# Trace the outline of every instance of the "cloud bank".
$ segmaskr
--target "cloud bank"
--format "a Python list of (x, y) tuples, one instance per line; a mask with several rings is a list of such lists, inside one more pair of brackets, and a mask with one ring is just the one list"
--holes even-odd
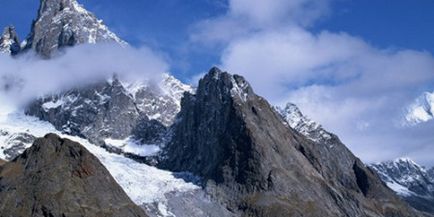
[(343, 32), (330, 32), (325, 30), (318, 33), (313, 33), (305, 28), (329, 13), (331, 1), (258, 1), (230, 0), (227, 14), (196, 24), (204, 28), (192, 33), (192, 40), (199, 38), (198, 42), (219, 45), (223, 47), (221, 55), (221, 67), (230, 72), (244, 75), (259, 94), (264, 96), (275, 104), (296, 103), (305, 114), (340, 136), (353, 152), (367, 162), (381, 161), (404, 156), (408, 156), (425, 165), (434, 165), (434, 159), (428, 153), (434, 153), (434, 123), (428, 123), (415, 127), (403, 127), (400, 122), (407, 106), (424, 91), (432, 91), (434, 87), (434, 57), (429, 52), (402, 49), (376, 48), (362, 39)]
[(122, 47), (118, 45), (109, 43), (102, 43), (94, 45), (81, 45), (68, 49), (61, 55), (49, 60), (45, 60), (30, 52), (16, 58), (13, 58), (8, 55), (0, 54), (0, 98), (2, 104), (9, 103), (21, 104), (36, 97), (69, 89), (73, 87), (81, 86), (96, 82), (110, 78), (115, 74), (125, 81), (142, 81), (151, 82), (161, 77), (162, 73), (167, 72), (169, 68), (164, 58), (159, 54), (145, 47), (137, 49), (130, 47)]

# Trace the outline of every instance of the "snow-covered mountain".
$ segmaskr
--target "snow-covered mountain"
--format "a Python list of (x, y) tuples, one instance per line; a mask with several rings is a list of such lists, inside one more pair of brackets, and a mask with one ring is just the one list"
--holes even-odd
[[(27, 157), (25, 149), (31, 147), (36, 138), (51, 133), (78, 142), (97, 158), (136, 205), (141, 206), (149, 216), (229, 217), (236, 216), (323, 216), (327, 217), (342, 216), (421, 216), (400, 200), (390, 189), (386, 188), (376, 175), (363, 164), (337, 137), (303, 115), (295, 105), (289, 103), (284, 109), (273, 109), (265, 99), (255, 94), (252, 88), (242, 76), (233, 75), (214, 68), (200, 81), (198, 92), (167, 73), (158, 82), (127, 82), (114, 77), (85, 86), (81, 86), (35, 99), (24, 110), (8, 109), (2, 105), (0, 109), (0, 158), (12, 161), (18, 156), (23, 159)], [(48, 60), (61, 49), (78, 44), (112, 41), (125, 45), (126, 43), (120, 39), (75, 0), (40, 0), (41, 4), (31, 32), (23, 45), (24, 50), (33, 50)], [(19, 41), (10, 30), (7, 35), (7, 46)], [(80, 165), (79, 174), (89, 175), (85, 165)], [(82, 154), (72, 151), (71, 156), (77, 161)], [(63, 189), (49, 189), (60, 195)], [(8, 193), (1, 186), (0, 191), (8, 197)], [(44, 177), (36, 177), (43, 181)]]
[(408, 158), (395, 159), (397, 160), (374, 164), (370, 166), (390, 188), (412, 205), (414, 208), (424, 211), (434, 213), (434, 177), (432, 172), (434, 169), (427, 170)]
[(415, 100), (415, 102), (408, 107), (406, 116), (405, 117), (404, 125), (414, 125), (434, 119), (434, 91), (433, 93), (425, 92), (419, 97)]
[(45, 57), (50, 57), (55, 52), (64, 47), (72, 46), (76, 44), (106, 42), (116, 42), (123, 45), (127, 44), (105, 26), (102, 21), (98, 19), (91, 13), (85, 9), (75, 0), (42, 0), (38, 12), (37, 17), (33, 23), (31, 32), (24, 43), (24, 49), (33, 49), (33, 50)]
[(76, 88), (59, 94), (43, 97), (30, 104), (26, 110), (26, 114), (38, 117), (53, 124), (58, 130), (68, 134), (89, 139), (93, 143), (108, 147), (114, 151), (140, 155), (141, 152), (133, 148), (135, 144), (145, 144), (153, 147), (160, 146), (164, 143), (167, 127), (171, 125), (180, 109), (180, 102), (184, 92), (194, 90), (189, 86), (184, 84), (172, 76), (165, 73), (159, 84), (155, 84), (143, 82), (133, 84), (121, 81), (116, 78), (85, 87)]
[(9, 26), (4, 29), (3, 33), (0, 37), (0, 53), (12, 54), (13, 55), (17, 54), (20, 50), (20, 43), (15, 29), (13, 26)]

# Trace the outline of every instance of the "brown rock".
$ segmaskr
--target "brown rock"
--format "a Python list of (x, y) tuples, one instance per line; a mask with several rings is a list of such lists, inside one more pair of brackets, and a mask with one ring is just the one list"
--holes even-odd
[(94, 216), (133, 217), (146, 216), (143, 210), (134, 204), (98, 159), (78, 143), (50, 134), (35, 141), (34, 145), (12, 161), (0, 167), (0, 216), (4, 217), (15, 216), (19, 217), (36, 216), (62, 217), (75, 216)]

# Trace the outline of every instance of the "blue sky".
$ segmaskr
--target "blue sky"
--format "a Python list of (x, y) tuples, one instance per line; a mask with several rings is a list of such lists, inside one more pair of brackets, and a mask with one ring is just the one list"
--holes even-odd
[[(194, 74), (208, 70), (213, 64), (219, 64), (220, 51), (215, 48), (209, 49), (190, 43), (189, 38), (192, 26), (199, 21), (224, 14), (228, 7), (227, 2), (223, 0), (205, 0), (201, 1), (193, 0), (131, 0), (127, 1), (119, 0), (104, 1), (100, 0), (79, 0), (87, 9), (93, 12), (100, 18), (116, 33), (134, 46), (149, 46), (160, 51), (170, 59), (172, 72), (185, 80)], [(434, 54), (434, 1), (428, 0), (404, 1), (383, 0), (375, 1), (339, 0), (331, 4), (331, 10), (308, 30), (315, 32), (325, 30), (336, 32), (342, 31), (361, 38), (378, 47), (387, 48), (405, 48), (428, 51)], [(9, 8), (0, 14), (0, 27), (11, 24), (15, 25), (22, 39), (29, 32), (31, 21), (35, 17), (39, 2), (35, 0), (2, 1), (2, 8)]]
[[(167, 65), (175, 76), (186, 82), (195, 81), (214, 64), (230, 72), (245, 76), (257, 93), (265, 97), (273, 104), (282, 105), (288, 102), (296, 103), (304, 113), (338, 135), (357, 155), (368, 163), (402, 157), (410, 157), (425, 165), (434, 165), (432, 154), (434, 150), (434, 120), (414, 126), (404, 126), (403, 122), (408, 108), (424, 92), (434, 92), (434, 0), (380, 0), (376, 1), (352, 0), (135, 0), (125, 0), (78, 0), (89, 10), (105, 21), (111, 30), (137, 48), (150, 48), (164, 58), (158, 65)], [(35, 16), (39, 1), (33, 0), (2, 1), (1, 6), (8, 9), (0, 12), (0, 26), (15, 24), (21, 38), (29, 32), (31, 21)]]

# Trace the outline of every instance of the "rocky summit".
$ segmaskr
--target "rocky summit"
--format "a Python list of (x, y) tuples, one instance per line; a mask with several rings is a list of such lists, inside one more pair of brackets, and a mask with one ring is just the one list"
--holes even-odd
[(3, 33), (0, 37), (0, 53), (5, 53), (9, 54), (14, 55), (18, 54), (21, 48), (20, 46), (20, 42), (17, 35), (15, 28), (13, 26), (9, 26), (4, 29)]
[(370, 165), (371, 168), (378, 173), (382, 180), (393, 190), (406, 201), (415, 208), (422, 211), (432, 213), (434, 214), (434, 177), (432, 172), (434, 169), (427, 170), (408, 158), (401, 158), (393, 161), (384, 162)]
[(186, 93), (182, 101), (182, 108), (173, 127), (173, 138), (166, 148), (159, 167), (176, 171), (189, 171), (204, 178), (205, 189), (216, 200), (226, 205), (232, 211), (242, 216), (379, 216), (421, 216), (402, 201), (369, 169), (347, 149), (337, 138), (333, 138), (335, 146), (331, 147), (326, 144), (309, 139), (288, 126), (280, 115), (263, 98), (256, 95), (249, 84), (242, 76), (228, 74), (214, 67), (199, 83), (196, 94)]
[(146, 216), (143, 210), (134, 204), (96, 157), (79, 144), (67, 139), (63, 139), (52, 133), (43, 138), (37, 139), (32, 147), (13, 160), (0, 167), (0, 216), (50, 216), (54, 217), (69, 216), (110, 216), (117, 217), (121, 216), (130, 217)]
[(76, 44), (106, 42), (115, 42), (126, 46), (126, 42), (123, 41), (112, 32), (99, 20), (91, 13), (85, 9), (75, 0), (41, 0), (40, 8), (39, 8), (37, 16), (32, 25), (31, 32), (25, 42), (25, 49), (32, 49), (44, 57), (50, 57), (61, 48), (72, 46)]

